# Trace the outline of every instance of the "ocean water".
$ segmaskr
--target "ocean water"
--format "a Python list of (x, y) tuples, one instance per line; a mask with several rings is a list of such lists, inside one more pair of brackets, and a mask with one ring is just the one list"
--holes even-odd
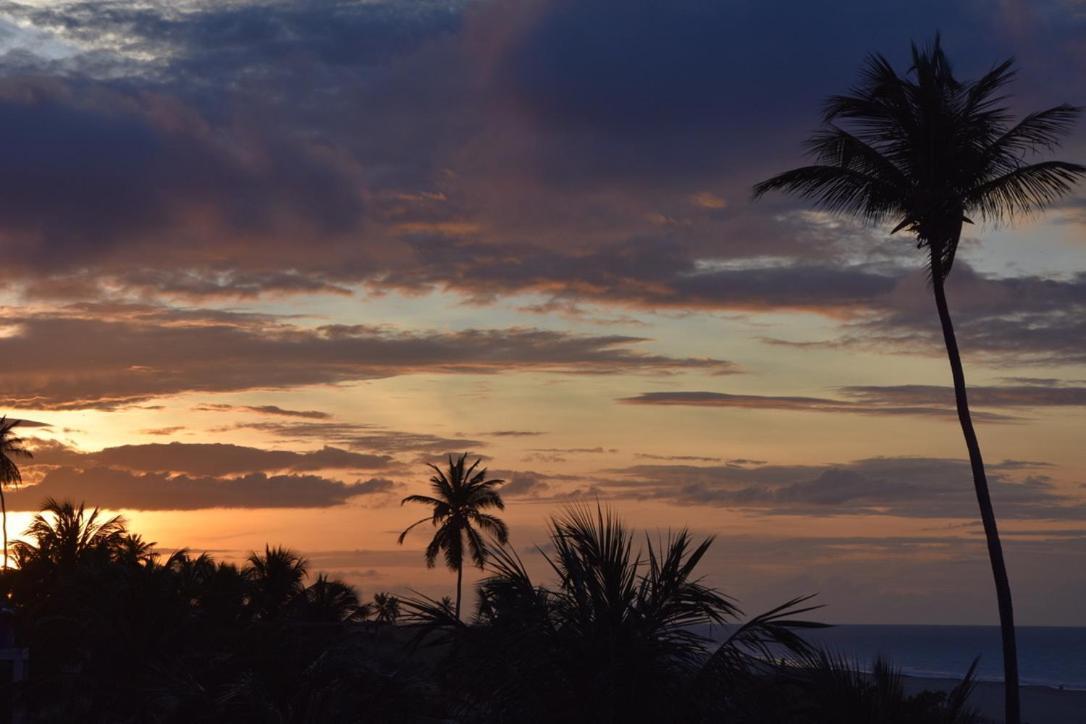
[[(963, 675), (974, 658), (980, 656), (976, 678), (985, 681), (1002, 681), (1001, 644), (999, 628), (995, 626), (938, 626), (841, 625), (814, 631), (807, 636), (811, 642), (836, 653), (845, 655), (866, 669), (880, 654), (904, 673), (911, 676), (937, 678), (957, 678)], [(1020, 677), (1022, 684), (1086, 690), (1086, 627), (1017, 627)]]

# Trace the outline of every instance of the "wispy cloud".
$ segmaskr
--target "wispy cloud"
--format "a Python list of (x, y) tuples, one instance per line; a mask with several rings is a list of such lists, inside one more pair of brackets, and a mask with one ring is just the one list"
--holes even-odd
[[(618, 400), (624, 404), (670, 406), (712, 407), (757, 410), (779, 410), (826, 413), (839, 413), (880, 416), (893, 416), (904, 415), (956, 419), (954, 408), (916, 404), (889, 404), (869, 398), (862, 401), (800, 396), (776, 396), (735, 394), (706, 391), (678, 391), (674, 392), (649, 392)], [(1006, 422), (1015, 420), (1012, 416), (984, 411), (976, 411), (974, 419), (992, 422)]]
[(325, 412), (313, 410), (299, 410), (287, 409), (274, 405), (260, 405), (256, 406), (240, 405), (233, 405), (221, 403), (207, 403), (192, 408), (197, 411), (232, 412), (243, 412), (266, 416), (297, 418), (319, 420), (331, 419), (331, 414)]
[[(240, 314), (191, 312), (144, 306), (97, 308), (92, 305), (66, 308), (63, 312), (25, 315), (10, 312), (5, 316), (15, 332), (0, 338), (0, 353), (11, 361), (0, 373), (0, 405), (23, 409), (114, 409), (160, 396), (189, 392), (216, 392), (283, 388), (384, 378), (423, 372), (487, 374), (524, 370), (575, 375), (699, 370), (719, 373), (734, 372), (733, 364), (717, 359), (671, 357), (639, 350), (644, 339), (620, 335), (590, 336), (527, 328), (413, 332), (363, 325), (328, 325), (312, 328), (293, 325), (287, 320)], [(274, 413), (270, 407), (253, 412)]]
[[(836, 465), (761, 466), (723, 465), (641, 465), (603, 472), (595, 481), (609, 496), (641, 498), (660, 498), (689, 504), (714, 505), (752, 510), (774, 515), (830, 515), (845, 516), (878, 514), (923, 518), (970, 518), (976, 515), (976, 502), (967, 461), (950, 459), (914, 457), (878, 457)], [(1003, 518), (1078, 520), (1086, 513), (1086, 501), (1069, 495), (1044, 472), (1044, 465), (1029, 468), (1017, 460), (989, 466), (989, 482)]]
[[(845, 398), (736, 394), (708, 391), (672, 391), (650, 392), (620, 399), (623, 404), (736, 408), (742, 409), (781, 410), (887, 416), (906, 415), (956, 419), (953, 388), (931, 385), (900, 385), (886, 386), (868, 385), (843, 387), (838, 390)], [(1022, 417), (992, 410), (1027, 410), (1033, 408), (1086, 406), (1086, 388), (1055, 380), (1015, 385), (974, 385), (969, 388), (970, 404), (979, 409), (974, 412), (975, 419), (991, 422), (1022, 422)]]

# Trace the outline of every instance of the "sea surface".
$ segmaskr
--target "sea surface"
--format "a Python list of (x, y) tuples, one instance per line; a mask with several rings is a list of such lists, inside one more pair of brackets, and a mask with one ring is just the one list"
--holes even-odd
[[(1000, 632), (998, 626), (839, 625), (809, 633), (808, 640), (824, 648), (847, 657), (865, 671), (877, 656), (883, 656), (906, 675), (933, 678), (959, 678), (965, 673), (975, 657), (980, 657), (976, 677), (982, 681), (1002, 681), (1002, 668)], [(1017, 631), (1020, 677), (1022, 684), (1081, 690), (1086, 690), (1086, 627), (1019, 627)]]

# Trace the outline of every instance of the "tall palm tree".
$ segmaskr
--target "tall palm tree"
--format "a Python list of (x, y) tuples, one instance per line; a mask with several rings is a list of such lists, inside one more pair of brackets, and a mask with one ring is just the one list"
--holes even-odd
[(487, 532), (503, 544), (508, 541), (508, 528), (500, 518), (482, 511), (493, 508), (504, 511), (504, 502), (495, 488), (505, 481), (487, 478), (487, 469), (476, 470), (482, 459), (477, 459), (470, 467), (466, 466), (467, 452), (454, 461), (449, 455), (448, 468), (444, 471), (430, 463), (435, 475), (430, 478), (432, 495), (412, 495), (403, 499), (402, 503), (420, 503), (432, 507), (432, 514), (414, 523), (401, 533), (398, 540), (401, 545), (407, 534), (418, 525), (429, 521), (437, 529), (425, 552), (427, 567), (434, 567), (438, 554), (443, 552), (447, 567), (457, 573), (455, 616), (460, 618), (465, 539), (472, 560), (477, 567), (483, 568), (487, 557), (487, 548), (479, 531)]
[(31, 458), (32, 454), (23, 447), (23, 441), (14, 433), (14, 429), (20, 424), (22, 420), (10, 420), (4, 415), (0, 420), (0, 525), (3, 537), (3, 570), (7, 571), (9, 558), (8, 549), (8, 539), (6, 515), (6, 502), (3, 491), (5, 486), (17, 486), (22, 480), (20, 470), (13, 458)]
[(970, 415), (964, 374), (944, 286), (953, 263), (963, 226), (974, 215), (993, 223), (1039, 211), (1068, 192), (1086, 172), (1083, 165), (1052, 160), (1032, 161), (1034, 152), (1054, 149), (1080, 113), (1080, 109), (1064, 104), (1029, 114), (1015, 124), (1003, 101), (1005, 88), (1014, 75), (1012, 60), (1005, 61), (974, 82), (956, 79), (938, 38), (929, 48), (912, 47), (912, 68), (901, 76), (881, 54), (869, 57), (859, 86), (846, 95), (833, 96), (826, 102), (823, 127), (807, 143), (815, 163), (777, 175), (754, 186), (755, 197), (778, 190), (806, 198), (824, 210), (851, 215), (871, 223), (896, 222), (891, 234), (904, 230), (912, 234), (926, 258), (953, 379), (958, 416), (967, 447), (996, 589), (1002, 631), (1007, 723), (1019, 724), (1017, 661), (1011, 592), (979, 445)]

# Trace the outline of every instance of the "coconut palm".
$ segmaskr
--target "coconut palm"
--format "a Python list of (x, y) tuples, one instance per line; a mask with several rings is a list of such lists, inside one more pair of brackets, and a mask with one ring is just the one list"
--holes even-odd
[(58, 502), (50, 497), (45, 503), (41, 512), (35, 515), (26, 533), (34, 542), (18, 541), (12, 546), (19, 568), (40, 567), (51, 570), (67, 570), (90, 559), (110, 560), (124, 547), (127, 533), (124, 520), (120, 515), (102, 519), (98, 507), (88, 511), (82, 502), (77, 508), (71, 501)]
[(305, 619), (309, 621), (328, 623), (358, 622), (364, 620), (371, 607), (361, 604), (356, 589), (343, 581), (328, 578), (326, 574), (319, 574), (316, 580), (304, 590), (302, 598), (302, 609)]
[(1052, 160), (1034, 161), (1033, 153), (1054, 149), (1081, 111), (1065, 104), (1029, 114), (1015, 124), (1004, 103), (1006, 87), (1014, 74), (1012, 61), (1002, 62), (976, 81), (957, 80), (937, 37), (930, 48), (912, 47), (912, 67), (901, 76), (882, 55), (873, 55), (867, 60), (860, 85), (847, 95), (832, 96), (825, 105), (824, 126), (807, 142), (814, 164), (788, 171), (755, 185), (755, 198), (776, 190), (806, 198), (825, 211), (854, 216), (873, 224), (896, 223), (890, 234), (907, 230), (924, 252), (953, 379), (957, 411), (968, 451), (996, 589), (1002, 630), (1007, 723), (1019, 724), (1018, 677), (1011, 593), (979, 445), (970, 414), (963, 370), (945, 291), (963, 228), (971, 216), (998, 223), (1018, 215), (1036, 213), (1065, 194), (1086, 172), (1083, 165)]
[(254, 612), (260, 619), (274, 619), (281, 615), (286, 609), (305, 589), (304, 581), (308, 571), (308, 562), (295, 552), (280, 546), (272, 547), (266, 545), (263, 554), (253, 552), (249, 555), (243, 574), (249, 586), (249, 599)]
[(17, 486), (22, 480), (21, 473), (13, 458), (31, 458), (32, 454), (23, 447), (23, 442), (13, 431), (23, 421), (10, 420), (4, 415), (0, 420), (0, 527), (2, 527), (3, 545), (3, 570), (7, 570), (9, 557), (8, 550), (8, 540), (6, 510), (6, 502), (3, 491), (6, 486)]
[(485, 564), (488, 550), (480, 532), (489, 533), (503, 545), (508, 539), (508, 528), (502, 520), (483, 511), (494, 508), (504, 510), (502, 498), (495, 488), (505, 481), (487, 478), (487, 468), (476, 470), (482, 459), (477, 459), (470, 467), (466, 466), (467, 452), (454, 461), (449, 455), (447, 471), (430, 464), (436, 474), (430, 478), (432, 496), (412, 495), (404, 498), (401, 504), (412, 502), (431, 506), (433, 514), (412, 524), (401, 533), (398, 540), (401, 545), (407, 534), (418, 525), (429, 522), (437, 529), (425, 552), (427, 567), (434, 567), (438, 554), (443, 552), (447, 567), (457, 573), (454, 614), (460, 618), (465, 541), (473, 563), (481, 569)]
[(385, 592), (379, 592), (374, 595), (373, 602), (373, 609), (375, 621), (379, 623), (384, 623), (391, 624), (396, 622), (400, 614), (400, 601), (395, 595)]

